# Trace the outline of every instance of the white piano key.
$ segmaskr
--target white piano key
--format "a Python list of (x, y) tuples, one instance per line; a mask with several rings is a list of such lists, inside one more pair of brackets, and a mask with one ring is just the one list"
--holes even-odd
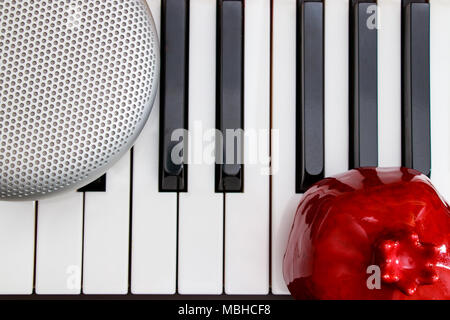
[(349, 0), (325, 0), (325, 95), (325, 176), (331, 176), (342, 173), (348, 170), (349, 162), (349, 35)]
[(283, 279), (282, 264), (290, 230), (295, 212), (301, 198), (301, 195), (295, 193), (295, 138), (296, 88), (296, 0), (278, 0), (273, 2), (273, 115), (272, 156), (273, 166), (272, 189), (272, 293), (277, 294), (290, 294)]
[(33, 290), (34, 261), (35, 227), (35, 206), (34, 202), (0, 202), (0, 256), (2, 260), (0, 264), (0, 294), (14, 295), (15, 294), (25, 295), (32, 294)]
[(396, 167), (401, 166), (402, 161), (401, 156), (401, 95), (402, 90), (401, 85), (401, 0), (378, 0), (378, 108), (378, 130), (379, 166), (384, 167)]
[(91, 192), (85, 193), (84, 251), (83, 272), (83, 294), (126, 294), (128, 290), (128, 267), (130, 204), (130, 154), (126, 153), (121, 160), (108, 171), (106, 183), (106, 192)]
[(269, 177), (267, 168), (269, 164), (270, 116), (270, 0), (247, 0), (245, 7), (245, 95), (244, 93), (246, 139), (244, 143), (244, 153), (246, 159), (244, 173), (244, 193), (230, 193), (225, 195), (225, 232), (225, 293), (230, 294), (268, 294), (269, 287)]
[(71, 192), (51, 198), (47, 200), (39, 201), (38, 206), (36, 262), (36, 294), (79, 294), (81, 290), (82, 258), (83, 224), (83, 193)]
[[(158, 166), (159, 160), (158, 156), (159, 146), (159, 98), (158, 96), (149, 120), (134, 148), (133, 181), (132, 255), (131, 272), (131, 291), (135, 294), (174, 294), (176, 290), (176, 258), (177, 236), (177, 193), (159, 193), (158, 188)], [(158, 32), (160, 31), (161, 0), (148, 0)]]
[(188, 153), (190, 159), (188, 183), (188, 193), (181, 193), (179, 200), (179, 229), (178, 288), (180, 294), (222, 294), (223, 287), (223, 195), (214, 193), (215, 170), (214, 159), (206, 164), (203, 154), (214, 154), (207, 152), (207, 147), (214, 142), (214, 135), (210, 136), (212, 142), (202, 144), (203, 130), (207, 131), (215, 128), (215, 94), (216, 72), (216, 2), (208, 0), (190, 0), (190, 64), (189, 95), (189, 125), (191, 136)]
[(431, 143), (432, 165), (431, 179), (438, 191), (450, 202), (450, 131), (449, 127), (450, 119), (450, 40), (448, 36), (450, 30), (450, 3), (446, 0), (432, 0), (430, 3), (430, 66), (431, 88)]

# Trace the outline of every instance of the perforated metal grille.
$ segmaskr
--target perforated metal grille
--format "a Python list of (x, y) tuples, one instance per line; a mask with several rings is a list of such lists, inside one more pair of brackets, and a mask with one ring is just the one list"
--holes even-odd
[(28, 199), (37, 199), (52, 192), (79, 187), (100, 175), (131, 146), (148, 118), (155, 95), (158, 75), (158, 43), (155, 28), (145, 0), (0, 0), (0, 197), (7, 200)]

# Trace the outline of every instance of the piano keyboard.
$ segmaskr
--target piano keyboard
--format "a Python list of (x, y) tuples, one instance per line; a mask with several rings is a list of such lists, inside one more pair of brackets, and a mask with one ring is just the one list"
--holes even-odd
[[(360, 166), (410, 166), (427, 173), (443, 196), (450, 199), (450, 8), (448, 0), (413, 1), (389, 0), (244, 0), (147, 0), (161, 36), (162, 45), (161, 92), (148, 123), (133, 150), (111, 169), (101, 181), (82, 190), (39, 202), (0, 203), (0, 294), (7, 295), (222, 295), (287, 295), (288, 291), (282, 277), (282, 260), (294, 213), (304, 191), (316, 180)], [(267, 133), (258, 143), (259, 157), (268, 161), (244, 165), (219, 165), (191, 158), (191, 163), (171, 166), (167, 159), (175, 147), (170, 138), (171, 132), (178, 127), (192, 131), (213, 128), (225, 130), (249, 128)], [(193, 158), (205, 151), (201, 139), (191, 138), (184, 157)], [(271, 155), (273, 175), (268, 175), (267, 166)], [(244, 143), (244, 157), (254, 146)], [(213, 145), (215, 136), (206, 137)]]

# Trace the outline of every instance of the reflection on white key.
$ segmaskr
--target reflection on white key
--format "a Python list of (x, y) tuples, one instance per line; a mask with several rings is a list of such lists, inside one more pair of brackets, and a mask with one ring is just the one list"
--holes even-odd
[[(133, 224), (132, 228), (133, 236), (132, 240), (131, 289), (133, 294), (174, 294), (176, 290), (176, 282), (177, 198), (176, 193), (158, 193), (159, 133), (159, 98), (157, 98), (149, 120), (134, 148), (133, 189)], [(158, 32), (160, 27), (161, 0), (148, 0)]]
[(38, 210), (36, 272), (36, 294), (79, 294), (81, 290), (83, 223), (83, 193), (73, 192), (69, 192), (52, 198), (38, 202)]
[[(244, 127), (248, 136), (252, 135), (253, 139), (246, 139), (244, 145), (246, 159), (244, 173), (244, 193), (231, 193), (226, 195), (225, 214), (226, 223), (225, 266), (225, 290), (227, 294), (268, 294), (269, 286), (269, 179), (268, 173), (270, 114), (270, 0), (247, 0), (245, 7), (245, 103)], [(259, 163), (249, 163), (251, 159), (255, 160)]]
[(349, 0), (326, 0), (324, 8), (325, 12), (325, 125), (325, 176), (331, 176), (342, 173), (348, 170), (349, 160), (349, 68)]
[(126, 294), (128, 290), (128, 249), (130, 209), (129, 201), (130, 195), (130, 154), (126, 153), (121, 160), (108, 171), (106, 182), (106, 192), (85, 192), (85, 221), (84, 246), (83, 290), (84, 294)]
[(33, 290), (34, 252), (35, 228), (35, 206), (34, 202), (0, 202), (0, 255), (1, 259), (0, 268), (0, 294), (14, 295), (15, 294), (31, 294)]
[(448, 35), (450, 31), (450, 2), (446, 0), (432, 0), (430, 3), (430, 52), (431, 102), (431, 142), (432, 164), (431, 178), (435, 186), (444, 197), (450, 202), (450, 115), (450, 38)]
[(273, 129), (279, 131), (279, 138), (272, 137), (272, 159), (275, 170), (272, 180), (272, 293), (277, 294), (289, 294), (283, 278), (282, 263), (290, 230), (295, 212), (301, 198), (300, 194), (295, 194), (295, 144), (296, 76), (296, 0), (275, 0), (273, 4), (273, 113)]
[(378, 32), (378, 126), (379, 166), (384, 167), (394, 167), (401, 166), (401, 94), (402, 90), (401, 85), (401, 0), (378, 0), (378, 15), (379, 19)]
[[(199, 159), (203, 164), (193, 164), (189, 165), (188, 193), (181, 193), (179, 201), (179, 276), (178, 281), (180, 294), (221, 294), (223, 290), (223, 195), (214, 193), (214, 186), (215, 168), (214, 163), (204, 164), (203, 159)], [(202, 157), (203, 148), (201, 126), (204, 130), (215, 129), (216, 37), (216, 2), (208, 0), (190, 0), (190, 58), (189, 99), (189, 128), (191, 133), (197, 129), (200, 133), (200, 139), (193, 137), (189, 143), (189, 154), (191, 159), (195, 155)]]

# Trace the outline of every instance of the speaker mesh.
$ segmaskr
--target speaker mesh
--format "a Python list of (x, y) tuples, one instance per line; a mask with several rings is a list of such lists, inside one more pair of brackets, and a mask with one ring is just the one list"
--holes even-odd
[(0, 198), (8, 200), (37, 199), (49, 193), (80, 187), (101, 175), (109, 166), (129, 149), (147, 120), (155, 97), (158, 74), (158, 41), (153, 21), (145, 0), (0, 0)]

